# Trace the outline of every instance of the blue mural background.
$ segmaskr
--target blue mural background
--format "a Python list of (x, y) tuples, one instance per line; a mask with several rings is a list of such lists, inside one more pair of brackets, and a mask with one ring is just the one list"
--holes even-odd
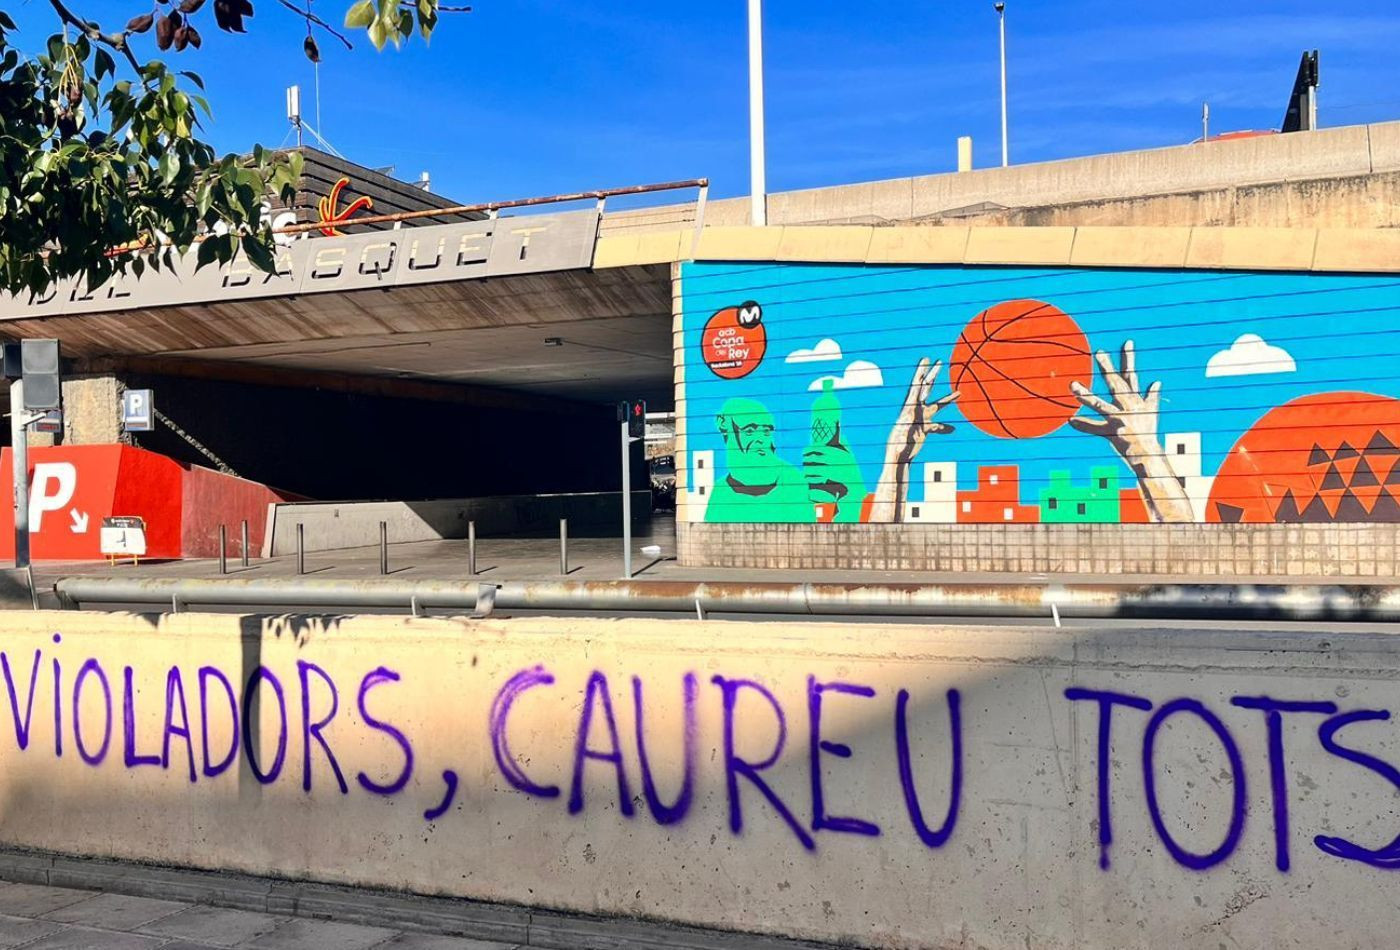
[[(1125, 340), (1134, 341), (1142, 386), (1162, 381), (1159, 433), (1200, 432), (1203, 472), (1213, 474), (1242, 434), (1269, 410), (1299, 396), (1345, 390), (1400, 396), (1400, 281), (1391, 276), (1208, 271), (932, 266), (905, 267), (798, 264), (688, 263), (681, 269), (687, 457), (710, 451), (721, 469), (726, 447), (714, 420), (728, 399), (738, 396), (759, 400), (774, 416), (776, 454), (800, 468), (817, 393), (808, 388), (823, 376), (841, 376), (853, 361), (868, 361), (879, 368), (881, 384), (837, 389), (847, 441), (871, 491), (882, 473), (886, 442), (920, 358), (944, 361), (945, 369), (932, 388), (935, 396), (949, 392), (948, 364), (959, 332), (980, 312), (1003, 301), (1023, 298), (1049, 302), (1072, 317), (1085, 332), (1091, 349), (1117, 355)], [(1123, 487), (1134, 485), (1134, 476), (1105, 441), (1066, 426), (1038, 439), (997, 438), (972, 426), (954, 403), (937, 417), (957, 427), (951, 434), (931, 436), (914, 463), (956, 461), (959, 489), (975, 489), (978, 466), (1013, 465), (1020, 467), (1022, 501), (1031, 505), (1057, 469), (1086, 480), (1094, 466), (1116, 466)], [(748, 301), (760, 303), (767, 342), (764, 357), (753, 371), (740, 379), (724, 379), (708, 369), (702, 355), (702, 331), (712, 314)], [(1207, 363), (1248, 333), (1292, 357), (1294, 371), (1207, 377)], [(837, 341), (840, 359), (790, 363), (790, 353), (816, 347), (821, 340)], [(918, 477), (911, 478), (910, 501), (919, 501), (923, 488)], [(1108, 395), (1096, 367), (1092, 390)]]

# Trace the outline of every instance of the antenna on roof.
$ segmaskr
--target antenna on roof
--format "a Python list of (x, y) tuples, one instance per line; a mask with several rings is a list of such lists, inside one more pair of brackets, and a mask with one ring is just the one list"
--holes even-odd
[(302, 123), (300, 111), (300, 90), (298, 84), (287, 87), (286, 94), (287, 117), (296, 133), (297, 139), (297, 146), (301, 147), (303, 143), (302, 134)]
[(328, 152), (340, 158), (345, 157), (333, 146), (313, 127), (302, 118), (300, 103), (300, 90), (298, 85), (293, 85), (287, 88), (287, 117), (297, 135), (297, 146), (301, 147), (303, 143), (302, 129), (304, 129)]

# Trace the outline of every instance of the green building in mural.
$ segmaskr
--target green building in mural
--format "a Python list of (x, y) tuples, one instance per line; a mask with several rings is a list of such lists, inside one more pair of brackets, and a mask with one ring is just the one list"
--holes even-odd
[(1112, 466), (1094, 466), (1091, 470), (1089, 483), (1086, 487), (1072, 484), (1072, 473), (1067, 470), (1055, 470), (1049, 473), (1051, 484), (1039, 492), (1040, 519), (1042, 523), (1118, 523), (1121, 519), (1121, 498), (1119, 488), (1119, 470)]

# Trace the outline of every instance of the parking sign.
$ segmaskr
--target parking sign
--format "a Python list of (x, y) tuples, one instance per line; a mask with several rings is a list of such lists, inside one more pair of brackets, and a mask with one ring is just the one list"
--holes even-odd
[(126, 432), (149, 431), (153, 428), (153, 419), (154, 409), (151, 389), (127, 389), (123, 395), (123, 427)]

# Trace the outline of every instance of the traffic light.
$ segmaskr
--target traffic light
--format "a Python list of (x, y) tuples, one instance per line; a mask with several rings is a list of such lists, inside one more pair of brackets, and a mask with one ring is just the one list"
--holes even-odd
[(633, 438), (645, 438), (646, 404), (644, 400), (632, 400), (618, 403), (618, 422), (627, 422), (628, 430), (628, 437)]
[(59, 363), (59, 342), (55, 339), (27, 339), (19, 342), (8, 342), (4, 344), (3, 363), (3, 373), (6, 379), (23, 379), (23, 408), (30, 410), (57, 410), (61, 404), (61, 393)]
[(58, 409), (61, 404), (61, 393), (59, 363), (59, 344), (57, 339), (26, 339), (21, 342), (21, 364), (24, 384), (23, 389), (24, 408), (31, 410), (47, 410)]

